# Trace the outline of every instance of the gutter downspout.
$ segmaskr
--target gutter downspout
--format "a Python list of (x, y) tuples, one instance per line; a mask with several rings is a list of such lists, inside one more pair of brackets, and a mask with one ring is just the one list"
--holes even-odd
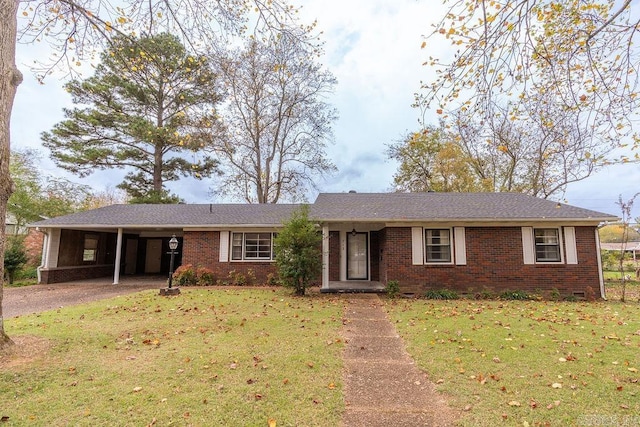
[(40, 265), (36, 268), (37, 274), (37, 283), (40, 284), (42, 283), (42, 278), (41, 269), (45, 268), (47, 264), (47, 261), (49, 257), (49, 234), (47, 230), (36, 227), (36, 231), (38, 231), (44, 234), (43, 242), (42, 247), (42, 254), (41, 261)]
[(598, 271), (599, 275), (600, 289), (601, 298), (606, 301), (606, 298), (605, 292), (602, 261), (601, 256), (601, 247), (599, 235), (599, 227), (595, 227), (595, 233), (597, 261)]

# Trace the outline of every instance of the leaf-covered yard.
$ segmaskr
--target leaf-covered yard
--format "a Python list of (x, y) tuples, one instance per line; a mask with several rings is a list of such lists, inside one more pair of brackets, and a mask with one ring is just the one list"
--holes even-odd
[(640, 306), (637, 302), (628, 304), (606, 303), (483, 301), (416, 301), (394, 300), (387, 305), (391, 317), (405, 341), (409, 352), (420, 366), (450, 399), (450, 404), (464, 413), (460, 425), (479, 426), (516, 425), (640, 425)]
[[(11, 353), (0, 354), (0, 417), (7, 417), (8, 425), (269, 425), (339, 425), (344, 409), (342, 351), (345, 345), (341, 337), (344, 303), (343, 297), (313, 294), (302, 298), (292, 297), (287, 289), (182, 288), (180, 297), (165, 298), (152, 291), (59, 310), (4, 320), (9, 334), (21, 344)], [(387, 299), (386, 308), (412, 356), (461, 416), (459, 425), (640, 425), (640, 304), (609, 302), (477, 301), (469, 300), (443, 301)]]
[(182, 296), (164, 299), (151, 291), (76, 307), (6, 320), (7, 331), (13, 338), (41, 343), (39, 353), (28, 355), (28, 360), (5, 354), (0, 359), (0, 417), (8, 417), (9, 425), (267, 425), (270, 419), (280, 425), (337, 425), (342, 413), (342, 372), (340, 328), (342, 324), (342, 302), (336, 298), (321, 296), (293, 298), (284, 290), (221, 290), (183, 288)]

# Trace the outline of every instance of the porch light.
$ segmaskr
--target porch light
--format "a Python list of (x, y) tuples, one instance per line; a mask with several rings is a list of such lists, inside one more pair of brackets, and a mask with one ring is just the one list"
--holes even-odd
[(174, 263), (176, 251), (178, 247), (179, 243), (174, 233), (168, 243), (170, 250), (170, 264), (169, 271), (168, 286), (164, 289), (160, 289), (160, 295), (176, 295), (180, 293), (180, 288), (172, 288), (172, 278), (174, 271)]
[[(175, 234), (173, 234), (171, 239), (169, 241), (169, 248), (173, 251), (175, 251), (178, 247), (178, 241)], [(173, 263), (170, 264), (173, 265)], [(173, 261), (173, 256), (172, 259)], [(171, 269), (172, 271), (172, 266)]]
[(351, 233), (351, 234), (354, 238), (357, 234), (357, 232), (355, 228), (354, 227)]

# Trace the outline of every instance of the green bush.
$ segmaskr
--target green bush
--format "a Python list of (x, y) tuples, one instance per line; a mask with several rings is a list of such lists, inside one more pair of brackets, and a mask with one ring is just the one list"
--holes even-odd
[(513, 291), (507, 290), (500, 293), (499, 298), (503, 300), (531, 300), (532, 296), (527, 293), (527, 292), (520, 290)]
[(213, 271), (207, 268), (203, 267), (199, 267), (196, 271), (197, 280), (197, 284), (201, 286), (210, 286), (215, 284), (216, 280)]
[(430, 290), (425, 293), (425, 298), (429, 299), (438, 300), (452, 300), (459, 299), (459, 295), (454, 290), (446, 289), (439, 289), (437, 290)]
[(181, 266), (177, 268), (173, 274), (173, 283), (179, 286), (192, 286), (197, 285), (197, 278), (196, 271), (192, 264), (187, 264)]
[(6, 278), (9, 284), (13, 283), (16, 273), (25, 265), (28, 260), (28, 258), (24, 244), (24, 236), (9, 236), (6, 241), (5, 255), (4, 260), (4, 267)]
[(387, 294), (390, 298), (394, 298), (398, 295), (400, 291), (399, 286), (399, 282), (396, 280), (389, 280), (385, 286), (385, 290)]
[(322, 266), (322, 255), (320, 249), (322, 236), (318, 231), (314, 222), (308, 218), (309, 208), (305, 205), (292, 213), (291, 217), (284, 225), (283, 229), (278, 233), (274, 243), (276, 255), (276, 262), (279, 276), (283, 284), (294, 289), (296, 295), (304, 295), (307, 288), (310, 284), (311, 280), (315, 279), (320, 275)]

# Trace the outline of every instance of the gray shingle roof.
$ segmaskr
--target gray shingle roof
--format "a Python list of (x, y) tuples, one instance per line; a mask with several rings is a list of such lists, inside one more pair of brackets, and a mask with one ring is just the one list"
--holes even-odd
[(617, 218), (612, 215), (546, 200), (518, 193), (448, 193), (427, 192), (423, 193), (324, 193), (319, 195), (313, 206), (312, 212), (314, 217), (329, 220), (394, 221), (431, 220), (476, 220), (480, 221), (499, 220), (535, 220), (540, 219), (613, 221)]
[[(317, 220), (331, 222), (346, 221), (357, 222), (446, 221), (500, 221), (569, 220), (597, 222), (617, 220), (616, 216), (564, 204), (559, 207), (556, 202), (515, 193), (321, 193), (311, 207), (310, 216)], [(30, 225), (42, 227), (121, 227), (125, 228), (235, 226), (278, 226), (288, 219), (298, 204), (179, 204), (175, 205), (114, 205), (37, 222)]]
[(121, 227), (151, 227), (155, 226), (172, 227), (191, 227), (221, 225), (246, 225), (267, 226), (280, 225), (289, 218), (292, 212), (298, 205), (286, 204), (211, 204), (186, 204), (160, 205), (140, 204), (138, 205), (114, 205), (37, 222), (30, 225), (43, 227), (52, 226), (102, 226)]

